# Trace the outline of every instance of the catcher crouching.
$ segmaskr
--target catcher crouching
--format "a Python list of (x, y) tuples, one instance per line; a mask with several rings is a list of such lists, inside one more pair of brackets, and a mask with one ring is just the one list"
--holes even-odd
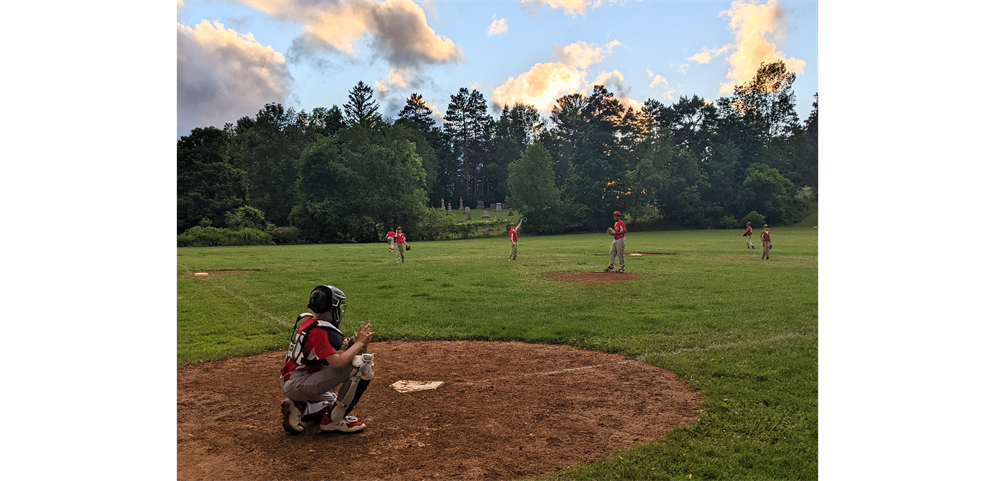
[[(354, 408), (373, 377), (373, 355), (365, 353), (373, 336), (369, 323), (362, 325), (350, 338), (346, 338), (339, 329), (345, 306), (345, 294), (333, 285), (315, 286), (310, 295), (308, 307), (313, 313), (302, 313), (295, 324), (284, 366), (280, 371), (280, 386), (286, 397), (282, 402), (283, 428), (292, 435), (304, 431), (304, 419), (320, 417), (320, 430), (325, 431), (356, 432), (365, 428), (365, 424), (349, 414)], [(338, 386), (337, 392), (331, 392)]]

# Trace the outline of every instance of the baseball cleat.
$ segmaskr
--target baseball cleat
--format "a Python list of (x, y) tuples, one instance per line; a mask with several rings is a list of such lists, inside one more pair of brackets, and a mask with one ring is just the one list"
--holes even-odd
[(614, 270), (614, 268), (610, 266), (611, 267), (605, 268), (603, 272), (607, 273), (609, 272), (613, 272)]
[(364, 423), (360, 422), (355, 416), (345, 416), (343, 419), (336, 422), (331, 421), (330, 417), (326, 413), (321, 422), (320, 427), (321, 431), (334, 431), (350, 433), (360, 431), (366, 427)]
[(302, 421), (303, 412), (306, 408), (306, 404), (301, 402), (295, 401), (285, 398), (281, 404), (281, 408), (283, 416), (283, 420), (282, 425), (287, 432), (292, 434), (296, 434), (304, 431), (304, 425)]

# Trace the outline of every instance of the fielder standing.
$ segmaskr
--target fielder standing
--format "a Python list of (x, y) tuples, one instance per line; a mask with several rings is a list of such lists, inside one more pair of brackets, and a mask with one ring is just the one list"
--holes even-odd
[(748, 244), (747, 243), (748, 248), (756, 249), (752, 242), (752, 236), (753, 230), (750, 222), (748, 221), (747, 223), (746, 230), (743, 234), (743, 236), (747, 238)]
[[(348, 413), (354, 408), (373, 377), (372, 355), (365, 353), (373, 336), (369, 323), (363, 325), (349, 338), (345, 338), (339, 328), (344, 311), (345, 294), (333, 285), (316, 286), (310, 293), (308, 307), (313, 313), (304, 313), (299, 316), (280, 376), (280, 386), (286, 397), (282, 402), (283, 426), (288, 433), (295, 434), (305, 431), (303, 419), (307, 415), (321, 413), (320, 430), (325, 431), (358, 432), (366, 425)], [(338, 394), (331, 392), (339, 385)]]
[(509, 236), (511, 244), (511, 250), (508, 259), (510, 261), (517, 260), (517, 254), (518, 232), (525, 218), (521, 218), (517, 226), (509, 228)]
[(399, 225), (396, 230), (395, 237), (395, 263), (404, 262), (404, 253), (406, 246), (406, 237), (402, 230), (402, 229)]
[(770, 231), (768, 225), (764, 224), (764, 229), (761, 234), (762, 246), (762, 260), (769, 260), (769, 252), (772, 247), (770, 239)]
[(393, 253), (395, 249), (395, 235), (396, 235), (393, 229), (390, 229), (386, 235), (389, 246), (389, 250)]
[(613, 240), (610, 251), (610, 264), (603, 272), (613, 272), (616, 255), (618, 258), (620, 267), (618, 273), (625, 273), (625, 267), (624, 253), (625, 247), (625, 238), (627, 231), (626, 226), (619, 211), (614, 211), (613, 216), (615, 220), (614, 227), (607, 231), (613, 236)]

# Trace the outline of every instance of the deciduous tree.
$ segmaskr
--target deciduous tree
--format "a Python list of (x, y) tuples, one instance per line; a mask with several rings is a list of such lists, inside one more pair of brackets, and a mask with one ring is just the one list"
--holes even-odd
[(206, 218), (216, 225), (223, 225), (225, 213), (236, 209), (245, 204), (248, 184), (246, 172), (237, 168), (230, 163), (229, 148), (230, 139), (228, 133), (214, 127), (194, 128), (189, 135), (181, 137), (177, 143), (177, 234), (181, 233), (187, 229), (198, 225), (202, 219)]

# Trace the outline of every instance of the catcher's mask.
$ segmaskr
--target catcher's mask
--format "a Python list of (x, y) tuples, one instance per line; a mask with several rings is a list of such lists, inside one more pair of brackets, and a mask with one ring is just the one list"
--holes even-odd
[(337, 327), (341, 321), (344, 311), (346, 297), (342, 291), (334, 286), (328, 285), (319, 285), (314, 288), (310, 295), (308, 306), (314, 313), (319, 314), (325, 312), (330, 312), (332, 316), (332, 321)]

